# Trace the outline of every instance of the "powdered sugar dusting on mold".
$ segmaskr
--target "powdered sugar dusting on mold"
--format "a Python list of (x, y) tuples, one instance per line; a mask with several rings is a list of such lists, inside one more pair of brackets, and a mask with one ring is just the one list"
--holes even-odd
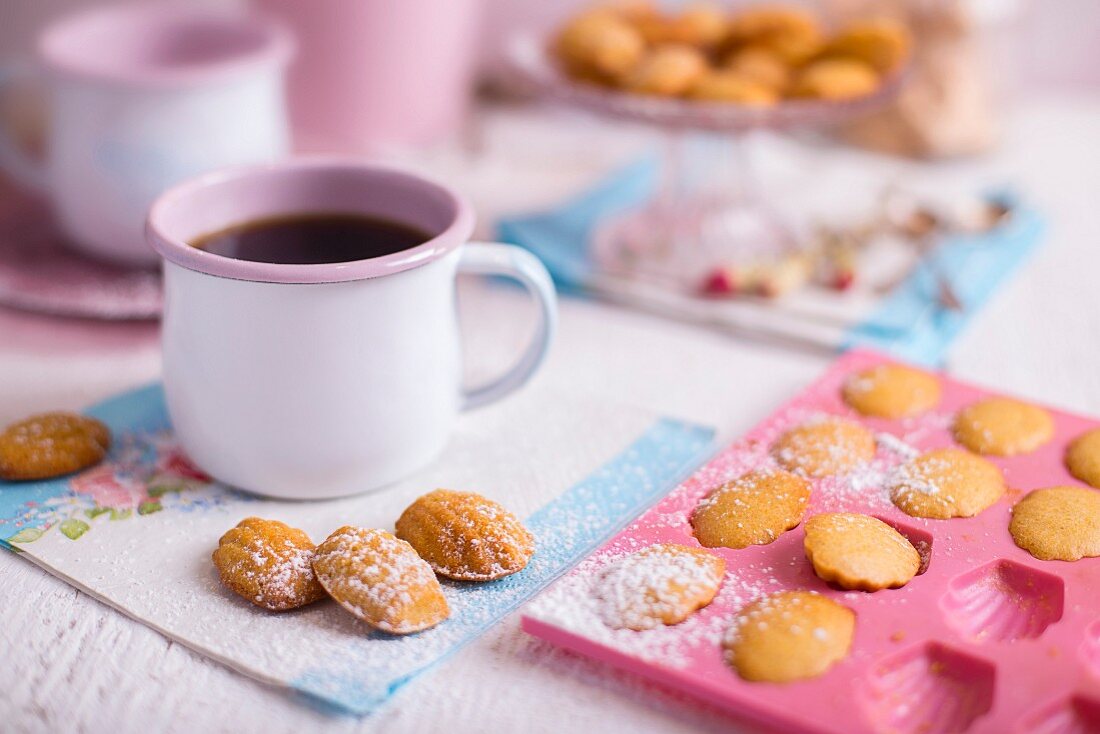
[(595, 557), (587, 560), (530, 605), (527, 613), (545, 623), (557, 626), (606, 646), (645, 660), (676, 667), (687, 667), (691, 661), (691, 651), (695, 648), (718, 645), (729, 623), (728, 615), (722, 611), (742, 606), (766, 593), (766, 586), (746, 579), (736, 572), (727, 572), (722, 578), (720, 589), (713, 602), (677, 625), (658, 625), (642, 631), (608, 626), (607, 616), (616, 617), (615, 612), (609, 610), (606, 597), (599, 589), (605, 574), (630, 556), (621, 553)]
[[(822, 512), (851, 512), (872, 513), (893, 511), (888, 489), (898, 467), (920, 453), (919, 444), (948, 424), (950, 417), (936, 412), (889, 422), (887, 431), (873, 421), (860, 420), (839, 398), (844, 374), (835, 370), (745, 436), (723, 451), (605, 546), (531, 604), (526, 614), (532, 619), (640, 659), (666, 666), (689, 668), (699, 647), (719, 644), (741, 607), (768, 593), (817, 582), (804, 557), (800, 533), (797, 529), (780, 534), (771, 544), (740, 550), (717, 548), (705, 549), (726, 560), (727, 568), (720, 591), (712, 603), (676, 625), (659, 624), (643, 630), (617, 629), (621, 620), (609, 619), (604, 584), (610, 569), (622, 563), (622, 558), (656, 543), (678, 543), (698, 547), (690, 522), (691, 513), (718, 488), (751, 472), (771, 472), (780, 468), (771, 446), (789, 429), (802, 425), (818, 425), (841, 418), (871, 426), (876, 445), (873, 458), (835, 476), (805, 477), (813, 487), (805, 517)], [(690, 573), (680, 579), (690, 584)], [(662, 575), (655, 572), (650, 581)]]

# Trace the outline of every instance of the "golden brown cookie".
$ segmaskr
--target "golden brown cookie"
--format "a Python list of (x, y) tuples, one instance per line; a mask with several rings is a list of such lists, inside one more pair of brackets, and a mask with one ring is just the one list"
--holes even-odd
[(311, 565), (315, 546), (306, 532), (277, 521), (250, 517), (243, 520), (221, 537), (212, 557), (224, 585), (257, 606), (274, 611), (281, 611), (300, 607), (325, 597), (324, 591), (318, 583)]
[(746, 46), (737, 50), (726, 59), (724, 68), (736, 72), (742, 76), (764, 86), (778, 94), (784, 92), (790, 84), (792, 77), (791, 67), (776, 53), (762, 46)]
[(615, 560), (602, 571), (593, 587), (593, 593), (600, 602), (599, 613), (605, 624), (614, 629), (646, 630), (662, 625), (673, 625), (683, 621), (696, 611), (708, 605), (718, 592), (725, 570), (725, 560), (701, 549), (675, 544), (657, 544)]
[(1032, 491), (1013, 507), (1009, 530), (1016, 545), (1040, 560), (1076, 561), (1082, 558), (1100, 556), (1100, 492), (1080, 487), (1061, 486)]
[(784, 532), (797, 526), (802, 520), (811, 492), (810, 484), (800, 476), (781, 470), (758, 470), (742, 476), (715, 489), (695, 507), (691, 519), (695, 536), (703, 546), (740, 549), (753, 545), (765, 545), (771, 543)]
[(625, 79), (625, 88), (635, 93), (665, 96), (678, 96), (684, 94), (706, 73), (708, 66), (705, 56), (696, 48), (685, 45), (670, 44), (656, 47), (648, 53)]
[(957, 448), (946, 448), (926, 452), (898, 467), (890, 483), (891, 499), (897, 507), (910, 516), (937, 519), (974, 516), (999, 500), (1005, 491), (1004, 479), (999, 469), (987, 460)]
[(1072, 441), (1067, 448), (1065, 456), (1065, 463), (1067, 468), (1074, 477), (1096, 488), (1100, 488), (1100, 429), (1095, 429), (1081, 435)]
[(813, 516), (806, 521), (804, 547), (806, 555), (818, 577), (843, 588), (873, 592), (881, 589), (902, 587), (917, 574), (921, 563), (920, 555), (911, 543), (893, 527), (874, 517), (851, 513), (826, 513)]
[(775, 104), (778, 100), (778, 96), (774, 90), (734, 71), (708, 71), (694, 83), (687, 93), (689, 98), (701, 101), (734, 103), (752, 106), (767, 106)]
[(498, 579), (524, 570), (534, 551), (534, 539), (518, 519), (499, 504), (475, 493), (438, 489), (419, 498), (402, 513), (395, 526), (395, 536), (408, 542), (437, 573), (452, 579), (478, 581)]
[(840, 58), (827, 58), (811, 63), (801, 70), (794, 82), (791, 89), (792, 96), (796, 97), (829, 100), (847, 100), (869, 95), (877, 89), (879, 82), (878, 74), (866, 63), (852, 59)]
[(935, 407), (940, 402), (941, 388), (937, 378), (925, 372), (901, 365), (891, 364), (881, 364), (850, 375), (842, 387), (842, 397), (848, 405), (863, 415), (882, 418), (895, 419), (918, 415)]
[(105, 457), (111, 442), (110, 432), (106, 425), (96, 419), (73, 413), (55, 412), (33, 416), (10, 425), (0, 434), (0, 480), (32, 480), (47, 479), (75, 472), (96, 464)]
[(726, 15), (720, 7), (709, 3), (693, 3), (677, 15), (665, 15), (651, 8), (649, 12), (635, 11), (626, 15), (650, 45), (673, 43), (690, 45), (704, 49), (711, 48), (724, 41), (728, 33), (728, 21)]
[(1054, 426), (1052, 417), (1046, 410), (1030, 404), (1008, 398), (994, 397), (976, 402), (959, 411), (954, 422), (954, 434), (959, 443), (974, 452), (987, 455), (1010, 456), (1032, 452), (1053, 438)]
[(855, 613), (846, 607), (812, 591), (795, 590), (775, 593), (752, 602), (739, 611), (731, 628), (723, 643), (728, 662), (743, 679), (751, 681), (782, 683), (817, 677), (848, 655), (855, 629)]
[(845, 473), (867, 463), (874, 457), (876, 446), (874, 436), (867, 428), (853, 421), (830, 416), (810, 420), (787, 431), (778, 438), (772, 447), (772, 455), (783, 468), (813, 477), (819, 477)]
[(315, 550), (313, 568), (322, 586), (341, 606), (371, 626), (391, 634), (406, 634), (421, 631), (437, 625), (449, 616), (450, 610), (438, 580), (430, 565), (418, 556), (412, 546), (385, 531), (345, 526), (334, 532)]
[(732, 18), (728, 39), (730, 43), (736, 46), (755, 45), (768, 48), (789, 64), (801, 64), (821, 50), (823, 39), (821, 29), (815, 17), (804, 9), (792, 6), (771, 5), (745, 10)]
[(590, 81), (612, 82), (621, 78), (638, 64), (645, 51), (645, 42), (639, 32), (616, 13), (603, 9), (597, 9), (580, 14), (570, 21), (559, 33), (553, 45), (554, 53), (570, 75), (581, 80)]
[(911, 37), (905, 26), (897, 21), (886, 18), (877, 18), (853, 22), (828, 41), (822, 55), (833, 57), (846, 57), (864, 62), (881, 74), (887, 74), (896, 70), (904, 64), (911, 54)]

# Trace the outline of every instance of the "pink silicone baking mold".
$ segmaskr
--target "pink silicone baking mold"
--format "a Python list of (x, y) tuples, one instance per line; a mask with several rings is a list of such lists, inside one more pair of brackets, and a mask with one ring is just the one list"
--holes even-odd
[[(1068, 474), (1061, 459), (1067, 442), (1099, 422), (1053, 410), (1055, 439), (1029, 455), (990, 459), (1002, 469), (1010, 489), (1000, 501), (974, 518), (940, 521), (911, 518), (892, 506), (883, 485), (891, 469), (914, 452), (953, 444), (949, 428), (955, 410), (990, 393), (943, 377), (943, 402), (927, 415), (896, 421), (860, 418), (840, 400), (839, 388), (849, 372), (890, 360), (870, 352), (853, 352), (839, 359), (823, 377), (710, 462), (533, 602), (524, 613), (523, 629), (548, 641), (682, 690), (769, 728), (795, 732), (897, 732), (905, 734), (1100, 732), (1100, 557), (1071, 562), (1041, 562), (1014, 544), (1007, 530), (1011, 507), (1025, 492), (1045, 486), (1082, 484)], [(817, 512), (843, 510), (870, 513), (894, 525), (920, 549), (928, 566), (904, 588), (870, 593), (840, 591), (817, 579), (804, 555), (801, 525), (770, 544), (739, 550), (709, 549), (727, 559), (727, 575), (716, 601), (679, 625), (644, 631), (610, 630), (600, 622), (587, 589), (599, 569), (614, 558), (659, 541), (698, 546), (687, 518), (698, 501), (712, 488), (751, 469), (771, 463), (768, 446), (785, 429), (819, 413), (857, 417), (880, 437), (874, 464), (846, 478), (816, 479), (807, 517)], [(858, 618), (851, 654), (819, 678), (788, 684), (749, 683), (739, 678), (723, 659), (720, 641), (739, 607), (762, 593), (792, 588), (813, 589), (855, 610)]]

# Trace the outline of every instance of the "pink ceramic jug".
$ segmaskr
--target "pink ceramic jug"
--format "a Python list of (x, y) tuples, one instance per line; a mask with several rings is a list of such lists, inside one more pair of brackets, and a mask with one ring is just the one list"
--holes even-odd
[(289, 25), (298, 37), (299, 51), (288, 77), (290, 109), (295, 148), (300, 152), (368, 153), (396, 146), (425, 145), (444, 139), (459, 129), (469, 99), (481, 0), (253, 0), (255, 5)]

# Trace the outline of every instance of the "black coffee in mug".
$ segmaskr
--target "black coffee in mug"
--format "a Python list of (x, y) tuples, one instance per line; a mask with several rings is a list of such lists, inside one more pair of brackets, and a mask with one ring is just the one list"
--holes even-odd
[(267, 218), (244, 223), (201, 236), (190, 243), (195, 247), (214, 254), (241, 260), (285, 264), (315, 264), (349, 262), (379, 257), (407, 250), (431, 239), (431, 235), (415, 227), (389, 219), (356, 214), (318, 213)]

